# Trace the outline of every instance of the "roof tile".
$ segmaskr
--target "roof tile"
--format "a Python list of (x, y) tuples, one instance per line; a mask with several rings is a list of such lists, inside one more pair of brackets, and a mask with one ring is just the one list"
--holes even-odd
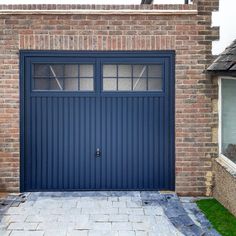
[(227, 72), (228, 71), (236, 71), (236, 39), (235, 39), (230, 46), (225, 49), (214, 61), (207, 69), (207, 72), (212, 72), (223, 71)]

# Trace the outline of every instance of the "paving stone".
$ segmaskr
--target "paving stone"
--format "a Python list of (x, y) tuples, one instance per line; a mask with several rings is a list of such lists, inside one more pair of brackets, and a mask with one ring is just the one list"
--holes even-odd
[(185, 226), (189, 227), (193, 225), (194, 225), (194, 223), (188, 215), (187, 214), (185, 215), (180, 216), (182, 217), (178, 217), (178, 218), (182, 225), (183, 224)]
[(71, 210), (70, 208), (69, 214), (74, 215), (81, 215), (82, 214), (83, 215), (90, 214), (90, 212), (91, 211), (87, 210), (88, 213), (86, 213), (82, 212), (82, 209), (80, 208), (72, 208)]
[(136, 197), (140, 196), (140, 192), (136, 191), (111, 191), (110, 193), (112, 194), (109, 196), (124, 197)]
[(133, 214), (129, 215), (129, 221), (132, 222), (143, 222), (144, 221), (146, 216), (140, 215), (131, 215)]
[(119, 202), (123, 202), (132, 201), (132, 197), (130, 196), (120, 196), (119, 198)]
[(79, 214), (75, 215), (71, 214), (72, 215), (67, 215), (61, 216), (59, 217), (64, 217), (65, 219), (65, 217), (69, 219), (70, 219), (71, 222), (79, 222), (84, 221), (82, 222), (86, 221), (90, 221), (89, 220), (91, 216), (88, 214), (84, 215), (86, 214)]
[(214, 229), (212, 229), (205, 234), (205, 235), (210, 236), (222, 236)]
[(131, 223), (129, 222), (112, 222), (112, 230), (132, 230), (133, 228)]
[[(60, 230), (64, 231), (63, 230), (67, 231), (69, 227), (69, 224), (64, 222), (56, 222), (58, 221), (53, 222), (49, 222), (45, 221), (46, 222), (42, 222), (38, 224), (37, 230), (43, 230), (48, 231), (53, 230), (58, 231), (56, 230)], [(74, 224), (72, 226), (74, 229)]]
[(15, 207), (11, 207), (7, 210), (6, 214), (11, 215), (17, 215), (15, 214), (21, 215), (25, 213), (25, 210), (23, 208)]
[(36, 229), (38, 225), (38, 223), (24, 223), (20, 222), (22, 223), (10, 223), (8, 227), (8, 230), (26, 230), (24, 231), (32, 230), (36, 230)]
[(194, 223), (196, 225), (199, 227), (202, 227), (200, 222), (196, 220), (196, 218), (193, 214), (189, 213), (188, 214), (188, 215), (190, 218)]
[(121, 214), (119, 215), (110, 215), (109, 217), (109, 221), (114, 222), (128, 222), (128, 215), (122, 214), (124, 215)]
[(12, 203), (11, 206), (12, 207), (18, 207), (19, 206), (21, 202), (18, 202), (16, 201)]
[(0, 230), (0, 235), (3, 236), (9, 236), (11, 232), (11, 231), (4, 230)]
[(107, 222), (111, 220), (109, 220), (110, 216), (107, 214), (96, 214), (94, 215), (90, 215), (90, 220), (96, 222)]
[(25, 219), (22, 221), (31, 222), (35, 222), (36, 223), (43, 222), (45, 218), (39, 215), (29, 215), (27, 216), (26, 216), (22, 219)]
[(20, 197), (19, 194), (11, 194), (7, 195), (8, 196), (4, 199), (7, 200), (15, 200), (19, 198)]
[(90, 223), (93, 223), (89, 220), (89, 216), (85, 216), (87, 217), (81, 217), (83, 218), (79, 219), (79, 221), (75, 223), (75, 225), (74, 229), (81, 230), (93, 229), (92, 228), (92, 224)]
[(148, 233), (144, 231), (135, 231), (135, 236), (148, 236)]
[(62, 207), (63, 209), (74, 208), (77, 206), (77, 201), (71, 201), (69, 202), (65, 201), (65, 203), (62, 203)]
[(43, 236), (67, 236), (67, 230), (47, 230), (45, 231)]
[(151, 227), (147, 222), (135, 222), (137, 223), (132, 223), (132, 226), (134, 230), (139, 230), (148, 231), (152, 228)]
[(116, 202), (120, 200), (119, 199), (118, 197), (111, 196), (113, 197), (108, 197), (108, 201)]
[(12, 236), (43, 236), (45, 235), (43, 231), (11, 231), (13, 232), (9, 235)]
[(10, 205), (3, 205), (1, 206), (0, 207), (0, 215), (2, 215), (6, 213), (10, 207)]
[(165, 211), (165, 214), (169, 217), (167, 218), (178, 217), (185, 215), (186, 215), (186, 213), (183, 208), (182, 208), (177, 205), (173, 205), (173, 206), (166, 208), (169, 209)]
[(112, 225), (110, 222), (94, 222), (92, 225), (92, 229), (95, 230), (109, 230), (110, 232), (111, 228), (111, 224)]
[(179, 198), (180, 202), (185, 203), (193, 203), (195, 199), (194, 197), (181, 197)]
[(8, 227), (10, 223), (8, 222), (4, 223), (1, 223), (0, 226), (0, 230), (4, 230), (2, 231), (7, 230)]
[[(164, 236), (162, 235), (169, 236), (173, 236), (175, 235), (182, 236), (183, 234), (175, 228), (173, 224), (166, 218), (166, 219), (163, 217), (159, 217), (162, 219), (160, 223), (159, 221), (159, 224), (156, 224), (152, 226), (153, 231), (149, 233), (149, 236)], [(184, 234), (184, 235), (189, 236), (188, 234)]]
[(129, 214), (140, 215), (144, 215), (144, 209), (140, 207), (141, 208), (119, 208), (119, 214)]
[(6, 215), (1, 216), (3, 217), (0, 216), (0, 225), (3, 224), (9, 223), (10, 221), (10, 216)]
[[(36, 215), (40, 217), (41, 218), (42, 216), (43, 221), (50, 222), (48, 223), (58, 221), (59, 217), (63, 217), (67, 215), (52, 215), (48, 213), (46, 213), (42, 211), (43, 212), (39, 212), (41, 213)], [(69, 216), (71, 215), (67, 216), (67, 218), (71, 217)]]
[(131, 230), (133, 231), (129, 230), (131, 231), (127, 230), (125, 231), (118, 231), (118, 235), (121, 236), (136, 236), (135, 233), (135, 231)]
[(65, 209), (59, 208), (52, 208), (54, 209), (50, 209), (48, 213), (50, 214), (59, 215), (64, 215), (65, 213)]
[(26, 214), (22, 215), (24, 214), (20, 215), (10, 215), (9, 217), (9, 221), (12, 222), (24, 222), (28, 216), (29, 215), (24, 215)]
[(90, 231), (87, 230), (75, 230), (67, 232), (67, 235), (65, 236), (88, 236), (88, 232)]
[(118, 233), (118, 231), (114, 231), (100, 230), (90, 230), (88, 234), (88, 236), (119, 236)]
[(112, 207), (122, 208), (126, 208), (127, 206), (127, 202), (125, 201), (117, 201), (119, 202), (114, 202), (112, 203)]
[(118, 214), (118, 208), (103, 208), (97, 207), (99, 208), (80, 208), (82, 209), (81, 213), (82, 211), (82, 214)]
[(1, 202), (0, 207), (1, 207), (10, 206), (8, 207), (12, 206), (13, 202), (14, 204), (14, 199), (6, 199), (2, 201)]
[(98, 208), (98, 203), (94, 202), (90, 200), (85, 201), (83, 200), (82, 200), (78, 202), (77, 203), (76, 207), (79, 208)]
[(102, 208), (109, 208), (113, 207), (113, 203), (110, 201), (99, 200), (97, 206), (97, 207)]
[[(39, 196), (43, 198), (50, 199), (55, 197), (59, 198), (57, 197), (64, 197), (66, 193), (67, 192), (39, 192), (38, 195)], [(35, 194), (34, 192), (33, 194)]]
[(160, 196), (159, 192), (151, 191), (142, 191), (140, 194), (141, 198), (144, 199), (155, 200), (159, 198), (160, 198)]
[(159, 206), (145, 206), (144, 209), (144, 214), (147, 215), (164, 215), (164, 213), (163, 209)]
[(132, 201), (127, 201), (126, 205), (127, 203), (127, 207), (132, 208), (137, 208), (142, 206), (142, 202), (137, 200), (135, 201), (136, 200)]

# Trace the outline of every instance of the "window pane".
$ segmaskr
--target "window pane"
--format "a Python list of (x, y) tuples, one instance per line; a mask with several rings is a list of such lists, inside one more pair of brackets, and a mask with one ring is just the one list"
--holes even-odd
[(64, 65), (60, 64), (56, 65), (49, 65), (50, 75), (51, 76), (57, 77), (61, 77), (64, 76), (63, 73), (63, 69)]
[(50, 90), (63, 90), (63, 78), (53, 77), (51, 77), (50, 80)]
[(73, 64), (69, 65), (65, 65), (64, 72), (64, 76), (67, 77), (78, 77), (78, 65), (74, 65)]
[(93, 64), (66, 64), (60, 63), (62, 64), (34, 64), (33, 77), (33, 90), (39, 90), (72, 91), (80, 91), (78, 90), (87, 91), (94, 91), (93, 70)]
[(118, 77), (132, 77), (132, 69), (131, 65), (118, 65)]
[(122, 90), (125, 91), (125, 90), (127, 91), (132, 90), (131, 85), (131, 79), (129, 78), (119, 78), (118, 81), (118, 90)]
[(148, 77), (161, 77), (162, 75), (162, 66), (160, 65), (149, 65), (148, 68)]
[(91, 78), (80, 78), (80, 90), (85, 91), (92, 91), (94, 89), (93, 86), (93, 78), (89, 79)]
[(133, 90), (139, 91), (143, 91), (147, 90), (147, 82), (146, 78), (134, 78), (133, 81)]
[(78, 89), (78, 78), (65, 78), (64, 81), (64, 90), (73, 91), (77, 91)]
[(103, 77), (117, 77), (117, 66), (115, 65), (103, 65)]
[(44, 64), (35, 64), (34, 67), (34, 76), (49, 76), (49, 70), (48, 65)]
[(117, 90), (117, 79), (111, 78), (104, 78), (103, 81), (103, 90), (108, 91), (112, 91)]
[(222, 150), (223, 154), (235, 163), (236, 163), (236, 124), (235, 120), (236, 114), (236, 80), (235, 80), (226, 79), (222, 80)]
[(80, 65), (80, 77), (93, 77), (93, 65)]
[(35, 78), (34, 81), (34, 89), (37, 90), (48, 90), (49, 88), (49, 79), (47, 78)]
[(139, 77), (137, 78), (141, 77), (143, 78), (147, 76), (147, 66), (145, 65), (134, 65), (133, 68), (133, 77)]
[(157, 91), (161, 91), (162, 89), (162, 80), (157, 78), (149, 78), (148, 81), (148, 90)]

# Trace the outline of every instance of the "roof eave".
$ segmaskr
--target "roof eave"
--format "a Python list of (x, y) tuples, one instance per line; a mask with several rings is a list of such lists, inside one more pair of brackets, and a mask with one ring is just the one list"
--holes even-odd
[(205, 70), (204, 73), (210, 76), (225, 76), (236, 77), (236, 71), (232, 71), (218, 70)]

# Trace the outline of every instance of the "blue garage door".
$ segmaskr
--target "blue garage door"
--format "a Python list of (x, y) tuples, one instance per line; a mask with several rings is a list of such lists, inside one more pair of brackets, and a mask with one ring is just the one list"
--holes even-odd
[(174, 190), (175, 185), (174, 136), (174, 52), (149, 52), (59, 52), (21, 51), (21, 191), (97, 190)]

